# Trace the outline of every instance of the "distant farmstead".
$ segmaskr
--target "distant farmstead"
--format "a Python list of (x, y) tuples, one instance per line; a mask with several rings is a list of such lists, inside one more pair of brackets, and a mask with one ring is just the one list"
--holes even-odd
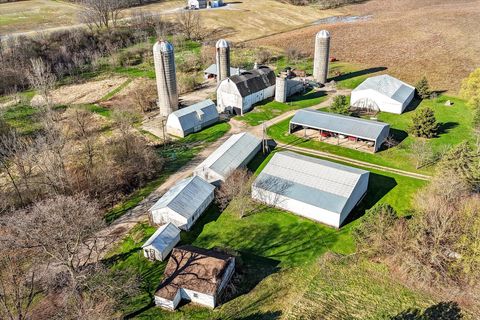
[(172, 113), (168, 117), (166, 124), (166, 129), (168, 134), (179, 137), (184, 137), (192, 133), (197, 132), (219, 121), (219, 115), (216, 106), (212, 100), (209, 99), (188, 107), (183, 108)]
[(274, 72), (269, 67), (261, 66), (255, 69), (236, 75), (231, 76), (220, 83), (217, 89), (217, 101), (219, 112), (226, 112), (241, 115), (251, 110), (254, 104), (263, 100), (273, 97), (275, 93), (275, 89), (276, 77)]
[[(218, 75), (218, 71), (217, 64), (213, 64), (208, 67), (208, 68), (204, 70), (204, 75), (206, 79), (210, 79), (214, 78), (216, 79)], [(245, 71), (247, 70), (230, 67), (230, 75), (234, 75), (238, 73), (238, 72), (242, 73), (243, 72), (247, 72)]]
[(369, 172), (355, 168), (290, 152), (279, 152), (274, 155), (255, 181), (252, 187), (252, 198), (269, 205), (281, 208), (307, 218), (338, 228), (343, 224), (345, 220), (358, 203), (362, 200), (367, 191), (369, 179)]
[(231, 173), (235, 170), (246, 166), (255, 156), (261, 150), (261, 140), (246, 132), (233, 135), (218, 148), (194, 170), (194, 175), (201, 177), (211, 183), (217, 184), (226, 180)]
[(215, 187), (199, 177), (195, 176), (180, 181), (164, 194), (150, 210), (150, 219), (153, 224), (157, 224), (171, 223), (183, 230), (189, 230), (214, 199), (214, 191)]
[(356, 108), (366, 110), (387, 112), (397, 114), (401, 114), (407, 107), (414, 98), (415, 91), (414, 87), (404, 82), (389, 75), (382, 75), (373, 77), (367, 79), (351, 92), (351, 105)]
[(165, 260), (168, 255), (172, 250), (176, 244), (180, 241), (180, 229), (171, 223), (167, 223), (159, 228), (145, 243), (142, 247), (144, 254), (144, 256), (150, 260), (157, 260), (161, 261)]
[(174, 249), (165, 270), (164, 279), (154, 297), (155, 305), (170, 310), (176, 309), (181, 300), (186, 300), (206, 307), (215, 308), (218, 304), (220, 295), (230, 280), (234, 272), (235, 266), (235, 258), (229, 255), (215, 251), (203, 249), (191, 246), (183, 246)]

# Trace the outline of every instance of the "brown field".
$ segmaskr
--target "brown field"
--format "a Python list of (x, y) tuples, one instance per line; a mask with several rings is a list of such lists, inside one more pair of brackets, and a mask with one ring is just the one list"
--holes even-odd
[(462, 80), (474, 69), (480, 66), (480, 0), (373, 0), (362, 4), (341, 9), (345, 14), (356, 15), (373, 15), (371, 20), (352, 23), (339, 23), (313, 26), (256, 40), (248, 43), (253, 46), (272, 46), (284, 49), (294, 46), (309, 55), (313, 56), (314, 38), (315, 33), (322, 29), (328, 29), (332, 35), (332, 55), (341, 60), (358, 63), (366, 67), (387, 67), (389, 73), (413, 84), (422, 76), (427, 75), (432, 87), (438, 90), (449, 90), (451, 94), (457, 93)]

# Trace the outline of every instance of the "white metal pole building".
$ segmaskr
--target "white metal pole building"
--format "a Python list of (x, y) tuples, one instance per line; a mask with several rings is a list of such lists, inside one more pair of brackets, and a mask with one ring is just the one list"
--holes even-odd
[(158, 105), (160, 109), (160, 115), (166, 117), (174, 111), (178, 110), (178, 96), (175, 64), (174, 55), (174, 47), (167, 41), (158, 41), (153, 47), (153, 52), (157, 86), (158, 94)]
[(330, 34), (327, 30), (322, 30), (318, 32), (315, 38), (315, 44), (314, 67), (314, 78), (318, 83), (324, 84), (327, 82), (329, 63), (330, 39)]
[(219, 83), (226, 78), (230, 77), (230, 47), (228, 42), (223, 39), (219, 39), (216, 44), (216, 53), (217, 75), (217, 83)]

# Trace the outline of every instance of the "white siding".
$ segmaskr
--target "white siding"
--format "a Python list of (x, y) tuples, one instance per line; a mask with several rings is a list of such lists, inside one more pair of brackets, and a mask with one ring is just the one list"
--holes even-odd
[(380, 111), (385, 112), (397, 114), (401, 114), (409, 103), (410, 103), (413, 98), (413, 92), (407, 101), (403, 104), (384, 95), (372, 89), (362, 90), (352, 91), (351, 98), (351, 105), (354, 105), (357, 101), (365, 99), (369, 99), (375, 102), (378, 107)]
[(188, 300), (194, 303), (209, 307), (210, 308), (215, 308), (215, 298), (214, 296), (205, 294), (191, 290), (182, 288), (180, 291), (181, 291), (181, 295), (182, 299)]
[(195, 212), (193, 216), (189, 219), (186, 225), (181, 228), (187, 231), (193, 226), (198, 219), (203, 213), (214, 199), (214, 193), (211, 193), (208, 197), (198, 208)]
[(351, 212), (359, 202), (365, 194), (367, 192), (369, 180), (369, 174), (363, 174), (360, 178), (355, 188), (341, 214), (340, 218), (339, 225), (342, 225), (345, 220)]
[(148, 255), (147, 250), (153, 250), (155, 254), (155, 257), (152, 257), (156, 260), (162, 261), (165, 260), (168, 255), (173, 249), (175, 246), (180, 240), (180, 234), (178, 234), (175, 238), (175, 240), (169, 243), (169, 244), (163, 251), (157, 250), (154, 246), (150, 245), (143, 248), (144, 256), (147, 258), (152, 258)]
[(188, 224), (187, 219), (182, 216), (179, 215), (168, 207), (164, 207), (166, 208), (156, 209), (151, 211), (151, 212), (153, 223), (157, 225), (169, 223), (170, 222), (176, 226), (181, 229), (186, 225)]
[(167, 118), (166, 127), (166, 129), (167, 133), (174, 136), (181, 137), (183, 138), (185, 135), (179, 120), (178, 117), (177, 117), (172, 114)]
[(173, 302), (172, 300), (168, 300), (157, 296), (154, 297), (155, 305), (162, 308), (167, 309), (172, 311), (175, 310), (181, 300), (181, 295), (180, 290), (178, 290), (175, 296)]

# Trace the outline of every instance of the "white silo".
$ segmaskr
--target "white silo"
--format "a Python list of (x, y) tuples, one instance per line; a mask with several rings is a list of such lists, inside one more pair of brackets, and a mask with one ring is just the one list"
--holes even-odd
[(178, 110), (178, 96), (175, 64), (174, 55), (174, 47), (167, 41), (159, 41), (154, 44), (153, 49), (154, 60), (156, 79), (158, 94), (158, 104), (161, 116), (167, 116), (174, 111)]
[(223, 39), (219, 39), (216, 44), (216, 53), (217, 75), (217, 81), (218, 83), (227, 78), (230, 77), (230, 47), (228, 42)]
[(317, 33), (315, 40), (314, 70), (314, 78), (318, 83), (324, 84), (327, 82), (329, 62), (330, 40), (330, 33), (326, 30), (322, 30)]
[(275, 101), (283, 103), (285, 103), (287, 99), (287, 81), (286, 77), (282, 76), (280, 76), (276, 78), (275, 98)]

